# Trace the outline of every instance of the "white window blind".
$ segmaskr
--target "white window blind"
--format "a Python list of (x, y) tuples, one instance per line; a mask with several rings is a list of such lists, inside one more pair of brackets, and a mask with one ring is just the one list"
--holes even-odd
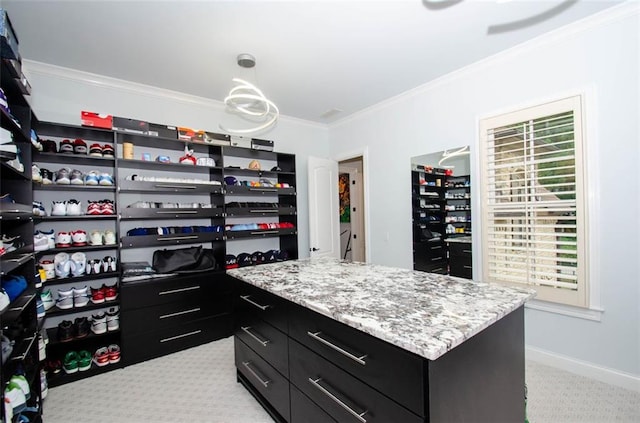
[(578, 96), (490, 118), (481, 121), (482, 154), (483, 236), (483, 277), (488, 281), (528, 285), (537, 290), (539, 299), (579, 306), (586, 306), (586, 277), (584, 257), (585, 245), (585, 210), (583, 186), (582, 145), (582, 114), (580, 97)]

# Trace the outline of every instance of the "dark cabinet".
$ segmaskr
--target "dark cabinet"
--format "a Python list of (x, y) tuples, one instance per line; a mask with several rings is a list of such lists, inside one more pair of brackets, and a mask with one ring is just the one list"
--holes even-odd
[(472, 251), (470, 242), (458, 242), (452, 241), (448, 243), (449, 245), (449, 251), (450, 275), (470, 279), (472, 279)]

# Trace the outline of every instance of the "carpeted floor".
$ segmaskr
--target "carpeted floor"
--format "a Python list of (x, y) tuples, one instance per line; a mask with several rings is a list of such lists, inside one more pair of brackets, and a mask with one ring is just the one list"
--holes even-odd
[[(232, 337), (62, 386), (50, 389), (44, 404), (44, 423), (140, 423), (144, 422), (236, 423), (273, 423), (272, 419), (240, 384), (236, 384)], [(640, 422), (640, 393), (629, 391), (533, 362), (527, 361), (526, 376), (529, 395), (528, 414), (530, 423), (569, 423)]]

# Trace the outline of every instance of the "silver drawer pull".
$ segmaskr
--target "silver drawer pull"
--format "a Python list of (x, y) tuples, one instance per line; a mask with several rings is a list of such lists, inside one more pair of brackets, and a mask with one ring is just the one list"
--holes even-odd
[(432, 261), (436, 261), (441, 260), (444, 258), (442, 257), (437, 257), (429, 259)]
[(269, 383), (272, 382), (269, 380), (265, 381), (250, 367), (251, 361), (247, 361), (242, 363), (247, 370), (266, 388), (267, 388)]
[(276, 234), (279, 232), (277, 231), (253, 231), (249, 234), (253, 235), (268, 234)]
[(263, 311), (267, 310), (267, 309), (272, 306), (268, 305), (261, 305), (257, 303), (250, 299), (250, 295), (246, 295), (244, 296), (240, 296), (240, 298), (251, 304), (260, 309)]
[(441, 249), (443, 247), (441, 246), (433, 246), (435, 247), (430, 247), (431, 250)]
[(445, 269), (441, 268), (438, 268), (434, 269), (430, 272), (434, 273), (439, 271), (443, 271)]
[(159, 292), (158, 295), (165, 295), (183, 292), (193, 290), (200, 289), (200, 288), (199, 284), (198, 286), (194, 286), (183, 288)]
[(463, 253), (467, 253), (471, 254), (472, 252), (472, 250), (462, 250)]
[(201, 310), (199, 307), (198, 308), (194, 308), (189, 310), (186, 310), (178, 312), (167, 314), (159, 316), (159, 319), (162, 319), (174, 317), (186, 314), (197, 312)]
[(167, 237), (168, 238), (158, 238), (155, 240), (160, 241), (170, 241), (181, 240), (198, 239), (198, 236), (196, 235), (191, 235), (189, 236)]
[(202, 332), (202, 330), (198, 330), (194, 331), (179, 335), (167, 338), (161, 339), (160, 342), (162, 343), (166, 342), (171, 341), (189, 336), (192, 336), (198, 334)]
[(340, 353), (362, 365), (366, 365), (366, 363), (363, 359), (367, 357), (367, 354), (362, 355), (359, 357), (337, 346), (323, 338), (319, 336), (323, 332), (317, 332), (313, 333), (307, 330), (307, 334), (314, 339), (318, 341)]
[(277, 192), (278, 190), (279, 189), (275, 189), (259, 188), (249, 188), (249, 191), (255, 191), (272, 192)]
[(253, 213), (277, 213), (278, 211), (279, 210), (267, 209), (265, 210), (251, 210), (248, 212)]
[(198, 188), (195, 186), (184, 186), (178, 185), (160, 184), (156, 184), (155, 187), (160, 188), (170, 188), (183, 189), (187, 189), (192, 190)]
[(182, 211), (157, 211), (154, 213), (159, 214), (195, 214), (198, 212), (195, 210), (184, 210)]
[(463, 267), (467, 269), (472, 269), (472, 266), (464, 265)]
[(263, 340), (261, 339), (250, 331), (251, 327), (252, 326), (247, 326), (245, 327), (241, 327), (241, 331), (242, 330), (263, 346), (266, 347), (270, 340), (267, 339)]
[(367, 421), (363, 416), (369, 411), (367, 410), (360, 413), (355, 411), (336, 396), (318, 383), (323, 379), (319, 378), (315, 379), (309, 378), (308, 377), (308, 381), (315, 387), (331, 399), (356, 418), (362, 423), (366, 423)]

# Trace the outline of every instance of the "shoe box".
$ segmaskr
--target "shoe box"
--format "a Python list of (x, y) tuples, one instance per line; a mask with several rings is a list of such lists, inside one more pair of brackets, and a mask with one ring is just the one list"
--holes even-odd
[(0, 52), (2, 57), (8, 59), (19, 60), (19, 42), (7, 13), (5, 9), (0, 8), (0, 45), (1, 43)]
[(174, 139), (178, 139), (178, 128), (174, 126), (169, 126), (160, 124), (152, 123), (148, 123), (148, 135), (153, 136), (164, 138)]
[(231, 146), (238, 147), (247, 148), (251, 148), (251, 143), (252, 139), (247, 137), (239, 136), (231, 136), (230, 138), (231, 142)]
[(85, 126), (108, 129), (111, 130), (113, 126), (113, 115), (100, 114), (95, 112), (81, 111), (81, 125)]
[(132, 133), (138, 134), (147, 135), (149, 131), (149, 123), (145, 121), (122, 117), (114, 116), (113, 119), (113, 130), (115, 130)]
[(205, 143), (215, 145), (226, 146), (230, 146), (231, 144), (230, 136), (228, 135), (216, 133), (209, 132), (205, 132)]
[(256, 150), (269, 151), (273, 151), (274, 149), (274, 141), (269, 140), (265, 140), (252, 138), (251, 141), (251, 148)]

